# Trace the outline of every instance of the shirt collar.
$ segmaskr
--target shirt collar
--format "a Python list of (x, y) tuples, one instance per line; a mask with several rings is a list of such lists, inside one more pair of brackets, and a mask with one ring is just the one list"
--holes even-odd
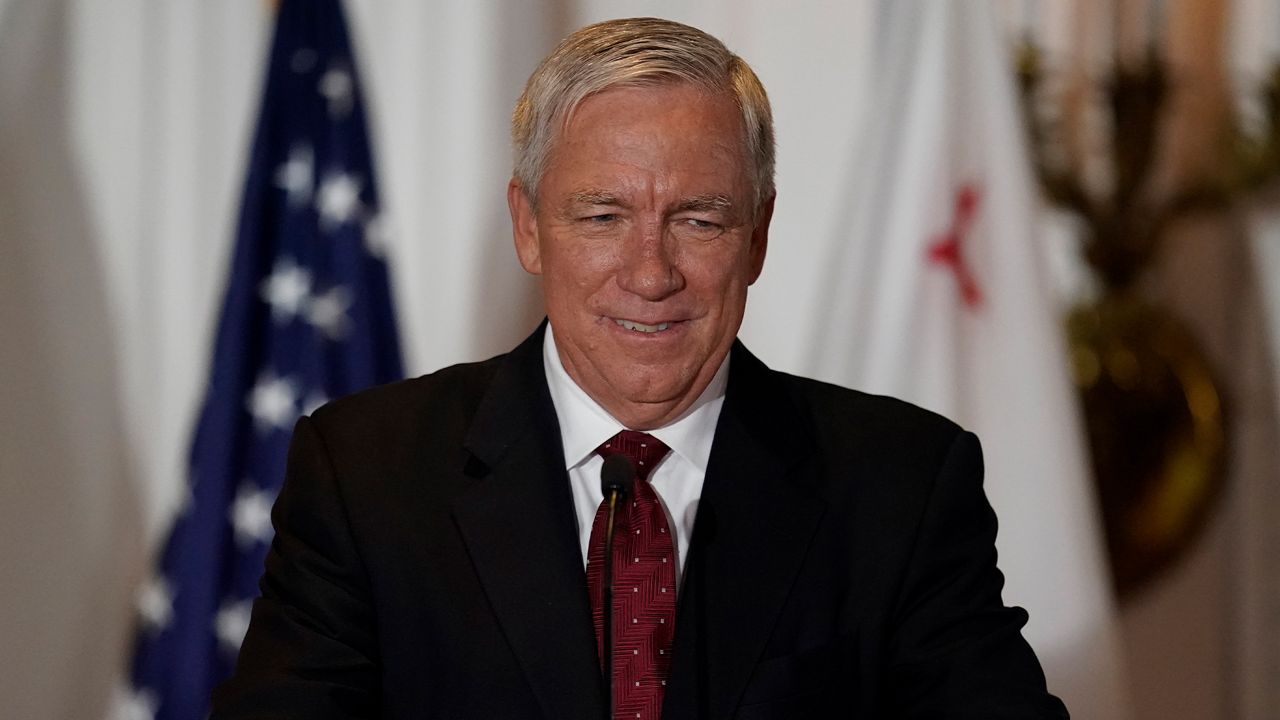
[[(543, 355), (547, 382), (559, 422), (567, 470), (589, 461), (596, 448), (625, 427), (576, 384), (564, 368), (556, 347), (553, 330), (548, 323), (544, 339)], [(705, 474), (727, 384), (729, 360), (727, 355), (708, 385), (687, 411), (668, 425), (647, 431), (660, 440), (701, 472)]]

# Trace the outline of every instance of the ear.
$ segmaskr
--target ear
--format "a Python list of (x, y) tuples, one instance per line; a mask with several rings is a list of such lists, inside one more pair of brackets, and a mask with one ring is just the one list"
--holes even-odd
[(752, 232), (749, 254), (750, 271), (749, 284), (754, 284), (762, 272), (768, 244), (768, 234), (776, 197), (776, 193), (763, 203), (758, 214), (755, 227)]
[(509, 183), (507, 193), (508, 204), (511, 217), (515, 248), (522, 267), (531, 274), (541, 274), (542, 270), (538, 232), (536, 217), (531, 201), (517, 178), (513, 177)]

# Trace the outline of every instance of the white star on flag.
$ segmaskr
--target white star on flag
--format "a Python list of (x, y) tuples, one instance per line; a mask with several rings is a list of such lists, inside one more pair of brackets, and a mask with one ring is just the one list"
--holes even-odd
[(251, 481), (243, 481), (240, 485), (236, 497), (228, 511), (229, 518), (233, 526), (237, 544), (244, 548), (260, 542), (264, 543), (269, 541), (273, 533), (270, 514), (273, 501), (272, 496), (254, 486)]
[(114, 689), (109, 716), (110, 720), (154, 720), (156, 712), (159, 708), (159, 701), (154, 692), (147, 689), (135, 689), (128, 687), (119, 686)]
[(297, 315), (307, 299), (311, 289), (311, 275), (307, 270), (299, 266), (290, 258), (285, 257), (277, 260), (270, 275), (261, 284), (259, 290), (261, 298), (271, 306), (272, 317), (278, 324), (283, 324)]
[(215, 631), (220, 644), (224, 649), (233, 654), (238, 652), (245, 636), (250, 622), (252, 605), (252, 600), (225, 601), (218, 610), (214, 621)]
[(344, 118), (352, 109), (354, 101), (354, 86), (353, 79), (349, 71), (341, 67), (331, 67), (322, 76), (318, 86), (319, 93), (325, 97), (328, 102), (328, 112), (332, 118)]
[(346, 313), (353, 301), (351, 292), (345, 286), (335, 286), (326, 292), (311, 299), (306, 310), (308, 322), (318, 328), (331, 340), (339, 340), (347, 333), (350, 321)]
[(167, 580), (162, 577), (155, 576), (149, 579), (141, 588), (136, 599), (136, 608), (145, 627), (154, 631), (161, 631), (168, 627), (173, 618), (173, 606), (174, 594)]
[(365, 219), (363, 239), (366, 251), (380, 259), (385, 259), (391, 236), (391, 232), (387, 222), (381, 214), (375, 214)]
[(297, 206), (304, 205), (310, 201), (314, 187), (314, 152), (309, 144), (297, 144), (291, 148), (288, 160), (277, 167), (275, 175), (275, 186), (286, 190), (289, 206)]
[(247, 399), (247, 406), (259, 430), (289, 429), (298, 416), (297, 406), (298, 392), (292, 379), (279, 377), (268, 371), (259, 376), (258, 380)]
[(330, 173), (323, 180), (317, 193), (316, 206), (319, 213), (322, 228), (329, 230), (348, 222), (354, 218), (360, 208), (359, 194), (363, 183), (358, 177), (345, 173)]

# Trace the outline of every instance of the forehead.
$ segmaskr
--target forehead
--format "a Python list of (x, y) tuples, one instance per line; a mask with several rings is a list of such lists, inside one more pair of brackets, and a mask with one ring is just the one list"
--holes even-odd
[(632, 175), (651, 175), (658, 179), (749, 181), (745, 136), (739, 109), (731, 94), (711, 92), (689, 82), (664, 84), (616, 86), (589, 96), (579, 103), (561, 125), (551, 147), (545, 180), (565, 180), (565, 176), (625, 174)]

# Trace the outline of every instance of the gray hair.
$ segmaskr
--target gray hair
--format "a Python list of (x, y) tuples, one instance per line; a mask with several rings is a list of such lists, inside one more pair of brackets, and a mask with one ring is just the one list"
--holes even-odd
[(654, 17), (611, 20), (587, 26), (566, 37), (531, 75), (512, 115), (512, 136), (515, 157), (513, 173), (532, 202), (537, 202), (537, 189), (558, 130), (567, 125), (576, 107), (587, 97), (613, 87), (690, 82), (713, 93), (729, 93), (740, 109), (743, 128), (744, 151), (754, 166), (753, 182), (756, 210), (774, 194), (775, 142), (770, 104), (764, 88), (750, 66), (718, 40), (697, 28)]

